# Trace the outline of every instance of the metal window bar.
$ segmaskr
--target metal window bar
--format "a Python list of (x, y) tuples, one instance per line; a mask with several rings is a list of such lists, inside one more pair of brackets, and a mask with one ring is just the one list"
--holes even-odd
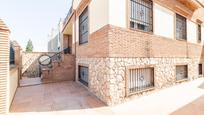
[(176, 79), (177, 81), (187, 79), (188, 77), (188, 69), (187, 65), (177, 65), (176, 68)]
[(186, 18), (178, 14), (176, 14), (176, 37), (177, 39), (181, 39), (186, 40), (187, 39), (187, 35), (186, 22)]
[(198, 40), (201, 41), (201, 25), (198, 25)]
[(86, 86), (88, 86), (88, 67), (83, 66), (79, 66), (79, 81)]
[(79, 17), (79, 43), (81, 44), (89, 42), (88, 41), (88, 6), (82, 13)]
[(153, 73), (154, 69), (152, 68), (140, 68), (136, 69), (130, 69), (129, 72), (129, 91), (130, 95), (132, 93), (138, 92), (154, 87), (154, 71)]
[(134, 29), (138, 29), (148, 32), (152, 32), (153, 30), (153, 8), (152, 1), (150, 0), (130, 0), (131, 13), (130, 18), (130, 27)]

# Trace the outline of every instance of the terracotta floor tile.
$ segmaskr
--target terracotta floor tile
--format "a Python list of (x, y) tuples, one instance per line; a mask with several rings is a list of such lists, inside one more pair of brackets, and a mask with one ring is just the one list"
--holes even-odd
[[(67, 82), (54, 83), (38, 85), (35, 86), (21, 87), (17, 89), (17, 92), (11, 107), (11, 112), (41, 112), (46, 111), (44, 112), (51, 111), (68, 110), (72, 110), (90, 108), (94, 108), (94, 105), (105, 106), (105, 104), (102, 105), (100, 101), (96, 98), (91, 97), (87, 99), (87, 95), (91, 96), (91, 93), (82, 86), (81, 85), (74, 82), (67, 81)], [(95, 103), (90, 106), (84, 99)], [(98, 102), (99, 104), (95, 104)]]

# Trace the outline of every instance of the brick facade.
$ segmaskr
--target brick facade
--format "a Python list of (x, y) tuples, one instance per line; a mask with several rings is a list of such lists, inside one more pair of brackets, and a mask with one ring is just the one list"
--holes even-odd
[[(175, 69), (176, 65), (188, 65), (188, 80), (192, 80), (198, 78), (198, 64), (204, 62), (203, 55), (203, 46), (199, 44), (194, 44), (183, 41), (174, 40), (154, 35), (122, 28), (116, 27), (111, 25), (107, 25), (100, 30), (90, 35), (89, 43), (77, 47), (76, 70), (76, 80), (78, 75), (78, 65), (86, 65), (89, 69), (89, 84), (88, 89), (103, 101), (109, 105), (117, 104), (125, 101), (128, 99), (127, 94), (127, 73), (129, 67), (134, 67), (136, 68), (153, 66), (154, 70), (154, 79), (155, 89), (158, 89), (171, 86), (177, 84), (176, 77), (176, 71)], [(104, 40), (106, 44), (102, 44)], [(101, 50), (101, 52), (97, 52), (97, 50)], [(103, 46), (106, 49), (102, 49)], [(107, 52), (104, 54), (103, 52)]]
[[(203, 47), (202, 43), (192, 43), (182, 40), (178, 40), (161, 36), (155, 35), (154, 31), (151, 33), (147, 33), (136, 30), (130, 29), (128, 23), (129, 23), (128, 14), (129, 12), (127, 7), (127, 16), (127, 27), (125, 28), (114, 26), (109, 23), (93, 33), (89, 35), (88, 39), (88, 43), (83, 44), (79, 45), (77, 36), (77, 30), (73, 30), (73, 34), (73, 39), (76, 45), (76, 49), (75, 53), (76, 57), (76, 80), (78, 83), (78, 66), (80, 65), (87, 66), (89, 70), (88, 75), (88, 85), (87, 89), (89, 90), (103, 101), (109, 105), (113, 105), (124, 102), (129, 99), (129, 96), (127, 88), (128, 86), (128, 74), (129, 68), (154, 67), (154, 88), (155, 90), (171, 86), (177, 84), (178, 82), (176, 79), (176, 65), (187, 65), (187, 71), (188, 76), (187, 80), (192, 80), (198, 78), (198, 64), (202, 64), (204, 60)], [(193, 19), (193, 11), (197, 6), (188, 7), (189, 4), (183, 4), (182, 1), (173, 0), (169, 1), (159, 0), (153, 0), (153, 2), (162, 6), (176, 13), (180, 14), (193, 22), (200, 23), (199, 21)], [(78, 22), (76, 20), (85, 7), (92, 1), (90, 0), (82, 0), (78, 7), (74, 10), (75, 16), (75, 22), (71, 22), (75, 28)], [(137, 95), (146, 94), (146, 92), (143, 92)], [(175, 15), (174, 17), (174, 24), (175, 22)], [(127, 6), (128, 8), (128, 1)], [(175, 38), (175, 31), (174, 36)]]
[(8, 101), (8, 86), (9, 80), (8, 82), (9, 72), (9, 38), (10, 32), (9, 30), (2, 20), (0, 18), (0, 47), (1, 45), (0, 52), (0, 114), (3, 115), (7, 114), (9, 108)]

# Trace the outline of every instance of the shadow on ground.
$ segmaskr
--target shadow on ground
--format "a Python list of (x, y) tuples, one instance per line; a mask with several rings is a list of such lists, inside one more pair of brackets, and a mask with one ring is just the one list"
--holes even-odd
[(26, 87), (22, 87), (18, 88), (15, 97), (11, 106), (10, 111), (11, 113), (20, 112), (45, 112), (54, 111), (71, 110), (75, 110), (92, 108), (96, 108), (105, 107), (106, 105), (96, 97), (90, 93), (87, 89), (73, 81), (67, 81), (65, 82), (55, 83), (39, 85)]
[[(181, 108), (180, 108), (169, 115), (204, 115), (204, 95), (201, 96), (193, 101), (189, 103)], [(204, 89), (204, 83), (201, 83), (198, 87), (198, 88), (203, 89)], [(187, 94), (186, 96), (188, 96)]]
[(204, 96), (202, 96), (200, 97), (188, 104), (177, 110), (170, 114), (171, 115), (203, 115), (204, 113)]

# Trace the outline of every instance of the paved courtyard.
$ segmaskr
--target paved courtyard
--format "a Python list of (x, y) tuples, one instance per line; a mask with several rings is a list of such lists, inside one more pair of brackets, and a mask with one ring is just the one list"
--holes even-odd
[(204, 78), (199, 78), (199, 79), (189, 82), (184, 83), (158, 91), (156, 91), (146, 96), (138, 97), (131, 97), (131, 100), (125, 103), (118, 105), (110, 107), (106, 106), (99, 100), (91, 94), (84, 88), (78, 84), (73, 82), (67, 82), (48, 84), (26, 87), (18, 88), (15, 98), (11, 107), (11, 114), (14, 115), (126, 115), (172, 115), (204, 115)]

